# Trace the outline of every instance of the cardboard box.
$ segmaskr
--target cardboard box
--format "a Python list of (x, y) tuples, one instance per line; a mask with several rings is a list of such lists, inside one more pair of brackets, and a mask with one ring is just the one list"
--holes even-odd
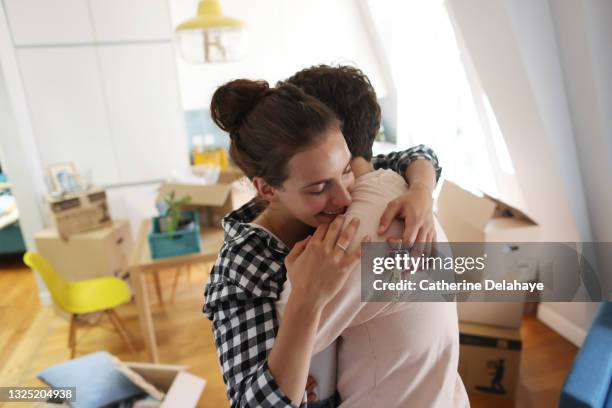
[(108, 208), (105, 190), (97, 188), (82, 192), (64, 194), (60, 197), (54, 197), (50, 195), (45, 195), (48, 211), (52, 225), (64, 239), (72, 235), (78, 233), (92, 230), (110, 225), (111, 219)]
[(110, 226), (91, 231), (76, 234), (65, 240), (59, 235), (58, 231), (47, 229), (38, 233), (34, 236), (38, 252), (46, 258), (63, 278), (70, 281), (78, 281), (103, 276), (114, 276), (121, 277), (127, 270), (133, 243), (128, 221), (123, 220), (117, 220), (112, 222)]
[(132, 362), (127, 362), (126, 365), (139, 374), (146, 380), (160, 390), (166, 393), (161, 406), (170, 408), (179, 407), (186, 407), (184, 408), (196, 407), (202, 393), (206, 384), (206, 380), (185, 371), (186, 366), (156, 364)]
[[(451, 242), (483, 242), (483, 246), (474, 245), (474, 256), (479, 256), (485, 249), (486, 242), (511, 243), (537, 242), (539, 238), (539, 225), (522, 211), (500, 200), (483, 193), (478, 194), (466, 190), (447, 180), (443, 184), (438, 201), (437, 217)], [(524, 302), (458, 302), (458, 313), (460, 321), (514, 328), (520, 327), (524, 309)], [(495, 266), (513, 269), (513, 278), (522, 281), (534, 281), (537, 277), (538, 262), (525, 246), (513, 245), (512, 250), (507, 253), (493, 253), (488, 251), (485, 271)]]
[(500, 200), (483, 193), (476, 194), (463, 189), (453, 182), (446, 180), (443, 185), (437, 203), (437, 216), (447, 235), (450, 242), (537, 242), (539, 238), (539, 227), (536, 222), (520, 210)]
[(468, 393), (479, 393), (509, 398), (513, 398), (515, 394), (519, 380), (522, 343), (519, 330), (498, 328), (482, 325), (459, 323), (460, 339), (459, 372)]
[(458, 302), (457, 307), (459, 320), (462, 322), (482, 324), (500, 327), (518, 329), (521, 325), (524, 313), (524, 302)]
[(198, 184), (170, 183), (164, 183), (160, 188), (157, 198), (159, 201), (168, 193), (174, 190), (177, 197), (182, 197), (187, 195), (191, 196), (191, 203), (184, 209), (196, 209), (200, 211), (200, 220), (203, 225), (210, 226), (220, 227), (222, 218), (228, 213), (240, 207), (256, 196), (254, 190), (248, 181), (244, 178), (244, 174), (239, 169), (233, 168), (221, 170), (217, 183), (208, 185)]

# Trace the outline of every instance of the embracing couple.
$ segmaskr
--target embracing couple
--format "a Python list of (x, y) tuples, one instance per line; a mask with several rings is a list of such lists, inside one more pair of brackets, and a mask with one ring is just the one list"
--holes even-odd
[[(397, 153), (372, 157), (372, 145), (380, 127), (381, 111), (369, 79), (358, 68), (317, 66), (303, 70), (272, 88), (264, 81), (234, 80), (218, 88), (211, 101), (212, 120), (231, 138), (230, 155), (257, 188), (258, 197), (224, 218), (225, 241), (205, 288), (204, 314), (213, 322), (215, 342), (232, 407), (336, 406), (357, 407), (469, 407), (466, 391), (457, 372), (459, 348), (457, 315), (455, 303), (361, 303), (360, 298), (360, 243), (401, 237), (405, 243), (426, 244), (446, 239), (432, 213), (432, 192), (441, 171), (434, 152), (422, 145)], [(309, 377), (309, 372), (318, 373), (320, 378)]]

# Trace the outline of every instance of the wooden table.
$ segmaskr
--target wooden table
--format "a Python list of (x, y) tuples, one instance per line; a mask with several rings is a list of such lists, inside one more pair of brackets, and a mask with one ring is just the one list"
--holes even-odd
[(158, 364), (159, 358), (148, 292), (146, 284), (146, 274), (164, 269), (185, 266), (214, 261), (223, 243), (224, 234), (222, 228), (203, 228), (201, 235), (201, 251), (197, 253), (159, 259), (152, 259), (149, 252), (148, 237), (151, 226), (151, 219), (143, 220), (140, 228), (138, 238), (130, 266), (130, 275), (136, 302), (141, 330), (149, 360)]

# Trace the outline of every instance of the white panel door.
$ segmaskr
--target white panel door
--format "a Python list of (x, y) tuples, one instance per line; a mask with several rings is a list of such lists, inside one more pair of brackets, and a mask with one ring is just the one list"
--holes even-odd
[(168, 8), (167, 0), (90, 0), (91, 11), (96, 41), (101, 42), (114, 42), (171, 39), (172, 30)]
[(39, 152), (43, 165), (59, 162), (70, 161), (74, 162), (82, 174), (91, 174), (93, 182), (99, 184), (116, 182), (119, 177), (113, 149), (100, 75), (94, 46), (75, 46), (71, 47), (27, 48), (18, 50), (18, 58), (27, 98), (31, 111), (32, 121)]
[(26, 45), (92, 43), (94, 40), (88, 2), (84, 0), (3, 0), (10, 26), (14, 43), (19, 46)]
[(180, 105), (173, 47), (168, 43), (149, 43), (147, 44), (107, 45), (98, 47), (103, 80), (116, 155), (121, 175), (123, 181), (138, 181), (171, 177), (173, 171), (185, 172), (189, 171), (189, 159), (183, 113)]

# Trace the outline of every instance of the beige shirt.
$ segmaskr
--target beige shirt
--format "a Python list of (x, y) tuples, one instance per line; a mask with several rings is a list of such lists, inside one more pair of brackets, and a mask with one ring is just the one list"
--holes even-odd
[[(315, 353), (326, 348), (341, 336), (338, 349), (337, 388), (341, 396), (343, 407), (468, 407), (469, 403), (464, 386), (458, 373), (459, 339), (456, 303), (413, 302), (395, 303), (361, 303), (361, 270), (359, 265), (351, 274), (343, 288), (325, 308), (316, 338)], [(352, 192), (353, 201), (347, 212), (347, 222), (353, 217), (360, 218), (360, 226), (349, 250), (359, 244), (365, 235), (370, 235), (374, 241), (382, 241), (388, 236), (400, 236), (403, 228), (402, 222), (394, 222), (384, 238), (377, 236), (378, 223), (388, 201), (406, 192), (406, 184), (402, 177), (389, 170), (378, 170), (359, 177)], [(287, 281), (276, 307), (280, 321), (291, 289), (291, 283)], [(446, 240), (444, 232), (436, 221), (438, 241)]]

